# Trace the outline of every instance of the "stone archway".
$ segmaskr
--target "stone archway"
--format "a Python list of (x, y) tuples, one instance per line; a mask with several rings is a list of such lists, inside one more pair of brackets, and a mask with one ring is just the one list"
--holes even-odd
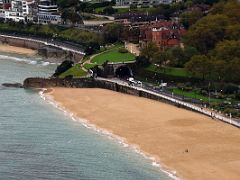
[(132, 71), (128, 66), (124, 65), (122, 66), (118, 66), (120, 67), (116, 68), (115, 72), (115, 76), (119, 78), (126, 78), (134, 76), (133, 75)]

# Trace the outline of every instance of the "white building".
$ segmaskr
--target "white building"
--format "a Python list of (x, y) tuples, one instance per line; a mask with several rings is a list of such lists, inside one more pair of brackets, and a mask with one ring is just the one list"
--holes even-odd
[[(23, 21), (25, 22), (26, 21), (28, 16), (30, 12), (29, 4), (30, 5), (34, 3), (34, 0), (3, 0), (0, 3), (1, 10), (0, 11), (0, 16), (5, 19), (8, 20), (12, 20), (16, 22)], [(1, 5), (2, 2), (2, 6)]]
[(38, 23), (43, 24), (57, 24), (61, 23), (61, 17), (58, 12), (58, 7), (55, 1), (53, 0), (40, 0), (38, 6), (38, 13), (37, 15), (38, 19)]
[(58, 12), (58, 8), (56, 3), (55, 0), (4, 0), (0, 0), (0, 18), (7, 20), (12, 20), (16, 22), (22, 21), (27, 22), (33, 22), (41, 24), (57, 24), (61, 22), (61, 17)]
[(10, 19), (16, 22), (23, 21), (25, 20), (25, 17), (28, 13), (27, 1), (23, 0), (12, 0), (11, 2), (11, 6), (9, 10), (5, 10), (5, 19)]

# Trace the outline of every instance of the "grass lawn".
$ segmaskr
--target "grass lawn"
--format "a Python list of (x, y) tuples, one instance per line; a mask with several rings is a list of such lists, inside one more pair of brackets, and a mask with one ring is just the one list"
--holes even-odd
[[(176, 88), (174, 88), (173, 91), (174, 94), (182, 96), (191, 98), (200, 100), (201, 98), (204, 102), (208, 102), (209, 100), (209, 98), (206, 96), (204, 96), (196, 92), (192, 91), (184, 91), (180, 89)], [(219, 99), (211, 98), (210, 97), (210, 102), (220, 102), (223, 100)]]
[(100, 7), (95, 9), (94, 8), (94, 12), (98, 14), (98, 13), (102, 13), (104, 8), (107, 8), (105, 7)]
[(63, 78), (69, 75), (73, 75), (74, 78), (81, 77), (87, 75), (87, 73), (81, 69), (80, 64), (76, 64), (76, 65), (72, 67), (65, 72), (60, 75), (60, 76), (58, 77)]
[(92, 62), (96, 64), (101, 65), (105, 62), (107, 61), (112, 62), (121, 62), (134, 61), (135, 59), (135, 55), (132, 54), (128, 52), (129, 53), (122, 53), (118, 52), (118, 49), (123, 47), (116, 46), (118, 47), (115, 47), (94, 57), (92, 60)]
[(84, 64), (84, 68), (87, 69), (87, 70), (92, 68), (96, 66), (95, 64)]
[(117, 13), (125, 13), (129, 12), (129, 8), (115, 8), (117, 9)]
[(147, 67), (146, 66), (146, 70), (158, 73), (160, 73), (168, 75), (183, 77), (188, 77), (189, 75), (187, 71), (183, 68), (179, 68), (169, 67), (159, 68), (155, 65), (152, 64), (150, 65)]

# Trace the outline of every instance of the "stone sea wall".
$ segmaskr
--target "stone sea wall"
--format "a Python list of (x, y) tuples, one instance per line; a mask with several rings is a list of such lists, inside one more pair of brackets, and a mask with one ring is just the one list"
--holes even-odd
[(73, 53), (70, 55), (69, 56), (69, 52), (55, 47), (49, 46), (46, 45), (46, 44), (36, 41), (32, 41), (29, 39), (14, 37), (7, 36), (9, 37), (7, 37), (3, 35), (1, 36), (0, 34), (0, 42), (14, 46), (27, 48), (37, 50), (39, 55), (44, 57), (47, 58), (56, 58), (61, 62), (66, 59), (64, 58), (67, 56), (71, 57), (71, 61), (72, 60), (76, 63), (80, 61), (83, 57), (83, 55), (81, 54)]
[(32, 49), (36, 49), (36, 50), (42, 47), (43, 45), (43, 44), (36, 42), (30, 41), (19, 39), (8, 37), (6, 37), (0, 36), (0, 40), (3, 44), (4, 43), (14, 46), (23, 47)]
[(26, 88), (47, 88), (56, 87), (79, 88), (101, 88), (110, 90), (127, 94), (150, 99), (163, 102), (174, 105), (180, 108), (180, 107), (186, 109), (203, 114), (204, 115), (211, 117), (213, 119), (217, 119), (226, 123), (230, 124), (239, 128), (240, 126), (240, 120), (238, 119), (232, 119), (231, 117), (227, 117), (223, 115), (196, 105), (175, 99), (167, 96), (143, 89), (129, 86), (123, 85), (113, 82), (105, 80), (87, 78), (73, 79), (54, 79), (34, 78), (27, 78), (24, 82), (23, 87)]
[(131, 95), (137, 96), (159, 101), (164, 102), (165, 102), (176, 105), (181, 108), (181, 105), (174, 103), (163, 98), (159, 96), (128, 86), (121, 85), (113, 82), (103, 80), (99, 80), (90, 78), (83, 78), (67, 80), (68, 79), (60, 79), (52, 78), (54, 79), (36, 78), (27, 78), (24, 82), (23, 87), (26, 88), (47, 88), (56, 87), (77, 88), (99, 88), (106, 89)]

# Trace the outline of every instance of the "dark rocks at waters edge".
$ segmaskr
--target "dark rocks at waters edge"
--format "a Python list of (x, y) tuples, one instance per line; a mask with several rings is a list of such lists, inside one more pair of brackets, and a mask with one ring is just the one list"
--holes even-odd
[(3, 83), (2, 86), (7, 87), (19, 88), (23, 88), (23, 85), (20, 83)]

